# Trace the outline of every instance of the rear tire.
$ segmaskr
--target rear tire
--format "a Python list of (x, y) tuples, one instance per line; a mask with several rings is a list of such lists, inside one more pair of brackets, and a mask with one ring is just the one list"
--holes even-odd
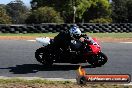
[(37, 49), (35, 53), (35, 57), (37, 61), (44, 65), (49, 66), (51, 66), (53, 63), (53, 61), (51, 57), (49, 56), (52, 54), (48, 53), (48, 50), (44, 47), (41, 48)]

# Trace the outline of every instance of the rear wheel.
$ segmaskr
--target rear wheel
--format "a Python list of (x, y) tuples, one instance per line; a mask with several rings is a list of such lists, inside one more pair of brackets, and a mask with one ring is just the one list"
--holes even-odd
[(108, 58), (107, 57), (104, 53), (100, 52), (98, 55), (94, 55), (90, 57), (89, 62), (90, 64), (96, 67), (102, 66), (103, 65), (107, 62)]
[(44, 65), (45, 65), (49, 66), (53, 64), (53, 59), (52, 61), (51, 55), (46, 48), (42, 47), (42, 48), (37, 49), (35, 53), (35, 56), (36, 60)]

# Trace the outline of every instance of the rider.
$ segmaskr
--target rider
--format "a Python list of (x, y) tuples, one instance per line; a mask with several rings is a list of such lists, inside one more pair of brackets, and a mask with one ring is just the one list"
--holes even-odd
[(76, 24), (73, 25), (72, 25), (69, 31), (70, 32), (70, 36), (74, 38), (72, 39), (78, 39), (78, 40), (82, 37), (88, 36), (86, 34), (82, 34), (79, 28), (79, 26), (78, 28)]
[(71, 26), (70, 30), (62, 32), (59, 33), (54, 39), (54, 43), (57, 48), (62, 48), (64, 50), (68, 50), (70, 46), (71, 42), (71, 40), (78, 40), (82, 37), (87, 36), (86, 34), (82, 34), (80, 30), (77, 26), (76, 24), (75, 24)]

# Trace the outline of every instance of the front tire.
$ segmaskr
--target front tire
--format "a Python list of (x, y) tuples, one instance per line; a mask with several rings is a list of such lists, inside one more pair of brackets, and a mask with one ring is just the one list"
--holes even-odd
[(52, 54), (48, 53), (48, 50), (44, 47), (41, 48), (37, 49), (35, 53), (35, 57), (37, 61), (44, 65), (49, 66), (51, 66), (53, 63), (53, 61), (51, 57), (49, 56)]
[(94, 66), (97, 67), (99, 67), (103, 65), (107, 62), (108, 58), (107, 57), (104, 53), (100, 52), (99, 54), (91, 56), (89, 60), (89, 63)]

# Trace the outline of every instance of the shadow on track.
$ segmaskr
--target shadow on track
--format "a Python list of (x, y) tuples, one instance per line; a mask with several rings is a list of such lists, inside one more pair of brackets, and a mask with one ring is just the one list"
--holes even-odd
[[(14, 74), (25, 74), (32, 73), (36, 73), (40, 71), (62, 71), (77, 70), (78, 69), (80, 65), (56, 65), (56, 64), (50, 67), (45, 67), (44, 65), (34, 64), (24, 64), (22, 65), (16, 65), (16, 67), (2, 68), (5, 69), (9, 69), (9, 73), (10, 72)], [(88, 66), (81, 66), (84, 68), (94, 68), (90, 65), (86, 65)], [(1, 67), (0, 69), (2, 69)]]

